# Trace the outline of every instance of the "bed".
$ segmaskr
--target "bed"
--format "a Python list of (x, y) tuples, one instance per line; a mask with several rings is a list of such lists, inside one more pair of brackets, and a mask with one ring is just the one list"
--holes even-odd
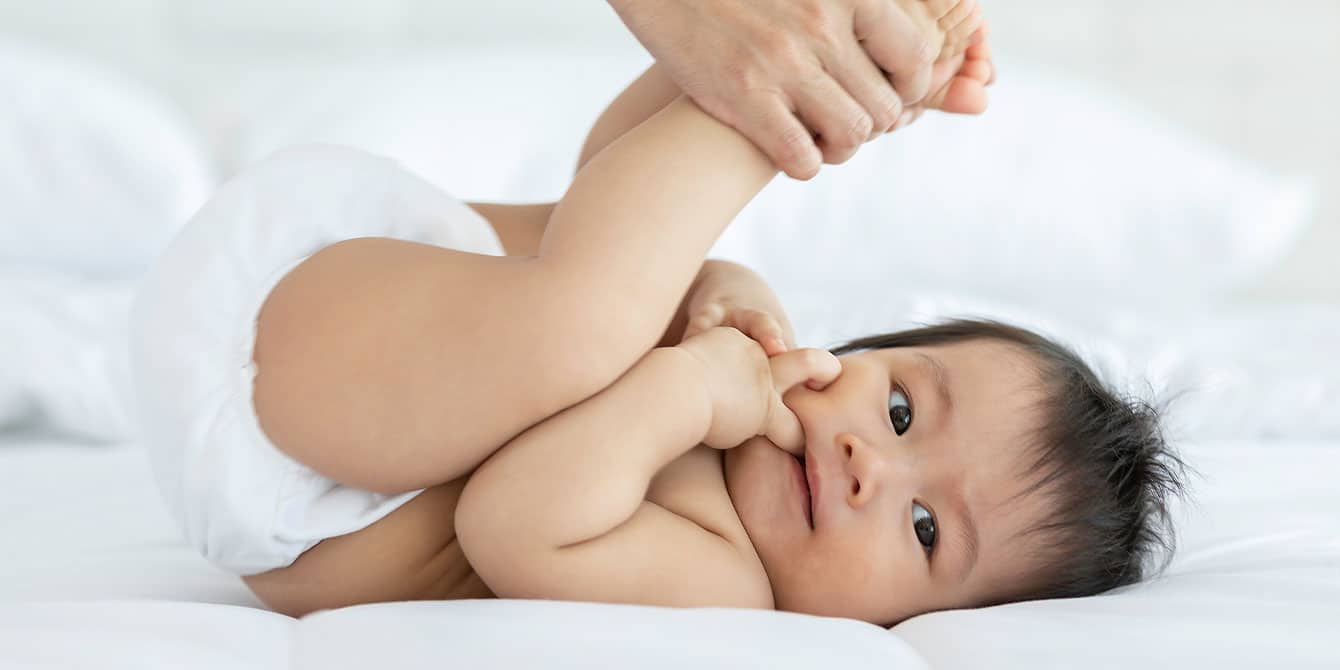
[[(214, 668), (465, 667), (823, 667), (858, 663), (903, 668), (1340, 667), (1340, 303), (1234, 300), (1289, 256), (1315, 223), (1315, 191), (1307, 184), (1186, 137), (1116, 95), (1021, 66), (981, 123), (934, 119), (808, 184), (775, 182), (726, 233), (712, 254), (754, 266), (776, 286), (804, 344), (822, 346), (876, 331), (962, 313), (998, 317), (1041, 329), (1075, 346), (1111, 380), (1134, 393), (1170, 400), (1168, 433), (1193, 471), (1190, 500), (1176, 509), (1180, 546), (1166, 572), (1151, 581), (1094, 597), (927, 614), (886, 629), (854, 621), (774, 612), (720, 609), (693, 610), (534, 601), (388, 603), (319, 612), (297, 620), (265, 610), (238, 579), (212, 567), (187, 547), (162, 507), (124, 404), (124, 312), (139, 272), (221, 179), (283, 145), (312, 141), (348, 143), (391, 156), (465, 198), (525, 201), (561, 194), (586, 126), (614, 92), (647, 62), (639, 55), (443, 52), (273, 67), (226, 90), (193, 117), (122, 75), (32, 44), (0, 42), (0, 83), (8, 90), (42, 91), (0, 111), (0, 128), (21, 128), (27, 141), (0, 162), (0, 524), (0, 667)], [(968, 199), (914, 176), (953, 169), (975, 187)], [(485, 97), (455, 95), (507, 76), (524, 76), (528, 87)], [(539, 109), (525, 103), (536, 95), (563, 102)]]
[(695, 610), (534, 601), (470, 601), (378, 604), (321, 612), (296, 620), (264, 610), (238, 579), (215, 569), (185, 546), (160, 505), (140, 446), (130, 443), (92, 447), (48, 435), (9, 436), (0, 449), (0, 509), (5, 539), (0, 564), (0, 665), (19, 668), (228, 668), (437, 667), (734, 667), (803, 668), (858, 663), (904, 668), (1171, 667), (1334, 667), (1340, 659), (1334, 640), (1340, 612), (1340, 492), (1340, 441), (1213, 441), (1183, 445), (1183, 453), (1199, 470), (1195, 506), (1181, 511), (1181, 549), (1164, 577), (1100, 597), (928, 614), (886, 630), (861, 622), (773, 612), (719, 609)]

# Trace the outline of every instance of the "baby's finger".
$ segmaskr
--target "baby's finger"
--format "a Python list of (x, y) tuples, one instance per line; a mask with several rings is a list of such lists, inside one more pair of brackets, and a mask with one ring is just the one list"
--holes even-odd
[(792, 455), (800, 456), (804, 454), (805, 441), (803, 428), (799, 420), (791, 410), (782, 402), (780, 394), (773, 394), (771, 402), (771, 406), (767, 423), (764, 429), (764, 437)]
[(722, 324), (725, 314), (725, 307), (718, 303), (709, 303), (703, 307), (692, 313), (685, 328), (683, 340)]
[(821, 390), (837, 378), (841, 372), (841, 364), (836, 356), (823, 349), (805, 348), (790, 351), (769, 359), (774, 387), (778, 395), (783, 395), (794, 386), (804, 383), (813, 390)]
[(783, 353), (788, 350), (782, 327), (772, 315), (764, 311), (753, 309), (743, 309), (731, 316), (737, 328), (752, 339), (762, 345), (769, 357)]

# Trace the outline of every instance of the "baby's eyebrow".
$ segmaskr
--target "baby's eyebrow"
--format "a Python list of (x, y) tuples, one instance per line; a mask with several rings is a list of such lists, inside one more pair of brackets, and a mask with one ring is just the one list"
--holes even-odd
[(975, 566), (978, 559), (979, 547), (979, 537), (977, 527), (959, 488), (955, 488), (950, 498), (951, 505), (959, 522), (959, 537), (964, 549), (966, 556), (958, 575), (958, 583), (964, 582)]
[(951, 384), (949, 374), (939, 360), (925, 353), (917, 352), (918, 359), (929, 376), (933, 379), (942, 414), (940, 421), (946, 421), (953, 411), (953, 398), (950, 391)]

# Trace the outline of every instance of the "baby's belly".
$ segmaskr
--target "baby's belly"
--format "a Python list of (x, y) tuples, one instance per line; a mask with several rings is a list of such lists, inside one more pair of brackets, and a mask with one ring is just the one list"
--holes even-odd
[(301, 616), (313, 611), (366, 603), (411, 600), (485, 598), (493, 596), (467, 562), (454, 533), (454, 512), (467, 477), (428, 489), (372, 525), (357, 532), (324, 540), (300, 556), (291, 566), (242, 578), (269, 608), (293, 616)]

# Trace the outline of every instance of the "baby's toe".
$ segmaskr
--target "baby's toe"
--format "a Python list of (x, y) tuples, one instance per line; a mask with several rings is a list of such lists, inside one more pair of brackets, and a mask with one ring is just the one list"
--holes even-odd
[(987, 60), (982, 60), (968, 59), (963, 65), (958, 74), (958, 76), (975, 80), (984, 84), (990, 83), (994, 77), (994, 69), (992, 63)]
[(988, 96), (985, 86), (985, 82), (964, 76), (956, 76), (944, 90), (940, 92), (939, 99), (934, 107), (946, 112), (961, 114), (982, 114), (988, 107)]

